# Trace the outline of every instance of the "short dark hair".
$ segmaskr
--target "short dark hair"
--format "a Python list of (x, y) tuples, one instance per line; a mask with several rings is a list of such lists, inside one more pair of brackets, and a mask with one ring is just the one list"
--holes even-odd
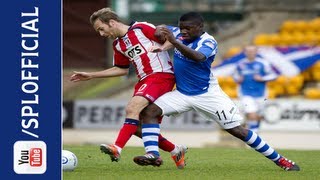
[(203, 24), (204, 23), (204, 19), (200, 13), (194, 12), (189, 12), (184, 14), (180, 17), (179, 21), (195, 21), (199, 23), (199, 24)]

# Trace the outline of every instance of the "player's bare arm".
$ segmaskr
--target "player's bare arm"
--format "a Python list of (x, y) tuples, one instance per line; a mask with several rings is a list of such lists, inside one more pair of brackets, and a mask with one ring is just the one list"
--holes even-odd
[(264, 82), (263, 78), (259, 75), (257, 74), (253, 76), (254, 80), (260, 82)]
[(244, 78), (242, 75), (237, 76), (235, 79), (234, 77), (235, 82), (239, 84), (243, 82)]
[(166, 41), (166, 37), (162, 34), (161, 29), (166, 27), (166, 25), (160, 25), (156, 27), (156, 32), (155, 30), (154, 36), (159, 39), (159, 41), (163, 44), (160, 46), (152, 46), (149, 48), (148, 49), (149, 52), (151, 52), (155, 53), (165, 51), (170, 49), (174, 47), (173, 46), (167, 39)]
[(75, 82), (82, 81), (86, 81), (95, 78), (102, 78), (113, 77), (122, 76), (128, 74), (129, 70), (128, 68), (120, 68), (115, 66), (115, 67), (110, 68), (102, 71), (90, 72), (80, 72), (74, 71), (74, 72), (71, 76), (70, 81)]
[(148, 50), (149, 52), (153, 52), (153, 53), (165, 51), (170, 49), (174, 47), (169, 41), (165, 41), (165, 43), (163, 45), (159, 46), (151, 46)]

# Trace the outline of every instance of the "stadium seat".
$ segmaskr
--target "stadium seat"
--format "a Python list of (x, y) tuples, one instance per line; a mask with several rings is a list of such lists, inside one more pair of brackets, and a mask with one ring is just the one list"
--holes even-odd
[(237, 83), (234, 81), (233, 77), (229, 76), (227, 76), (225, 80), (226, 80), (226, 85), (231, 88), (235, 89), (237, 87)]
[(300, 75), (299, 73), (299, 75), (291, 77), (288, 78), (288, 85), (292, 85), (298, 87), (296, 88), (301, 89), (304, 83), (304, 79), (303, 75)]
[(293, 27), (295, 27), (295, 31), (297, 31), (304, 32), (308, 30), (309, 26), (307, 21), (301, 20), (299, 20), (295, 22), (295, 26)]
[(260, 45), (269, 45), (269, 41), (268, 43), (269, 38), (267, 34), (259, 34), (256, 36), (255, 37), (253, 41), (255, 42), (253, 42), (254, 44), (259, 46)]
[(302, 45), (306, 44), (306, 41), (305, 36), (302, 32), (296, 31), (293, 33), (292, 34), (293, 44), (290, 45)]
[(274, 46), (280, 45), (281, 38), (279, 34), (271, 34), (269, 35), (268, 36), (268, 41), (269, 45), (276, 45)]
[(234, 81), (233, 77), (229, 76), (219, 76), (218, 78), (217, 76), (219, 84), (222, 88), (225, 87), (236, 88), (237, 86), (236, 82)]
[(304, 90), (304, 97), (310, 99), (320, 99), (320, 89), (318, 88), (308, 88)]
[(288, 80), (289, 79), (285, 76), (282, 75), (278, 76), (276, 80), (275, 79), (276, 83), (277, 83), (281, 85), (283, 85), (287, 84)]
[(218, 82), (221, 87), (225, 86), (225, 79), (224, 81), (225, 77), (223, 76), (217, 76)]
[(294, 44), (294, 38), (291, 34), (285, 33), (281, 34), (280, 35), (280, 39), (281, 39), (279, 43), (279, 45), (286, 46)]
[(317, 37), (317, 33), (316, 35), (313, 31), (307, 31), (305, 35), (305, 43), (306, 45), (310, 45), (312, 46), (317, 44), (319, 40)]
[(300, 93), (300, 88), (293, 84), (288, 84), (290, 85), (285, 86), (286, 92), (287, 95), (291, 96), (295, 95), (299, 95)]
[(312, 19), (309, 23), (309, 26), (311, 29), (312, 30), (315, 32), (319, 32), (320, 22), (320, 17)]
[(285, 85), (278, 85), (272, 88), (276, 91), (277, 96), (278, 95), (285, 95), (286, 91), (285, 90)]
[(279, 84), (275, 83), (277, 84), (269, 84), (268, 82), (268, 87), (267, 85), (268, 89), (269, 89), (273, 91), (274, 91), (275, 95), (275, 96), (279, 96), (284, 95), (286, 91), (285, 90), (285, 85)]
[(227, 52), (225, 53), (224, 58), (229, 58), (236, 55), (237, 54), (239, 54), (242, 50), (242, 48), (237, 46), (236, 46), (229, 48)]
[(285, 87), (288, 83), (288, 78), (286, 76), (280, 75), (282, 76), (279, 76), (276, 80), (268, 82), (267, 84), (268, 88), (273, 90), (275, 92), (275, 96), (285, 95), (286, 91)]
[(291, 20), (286, 20), (288, 21), (284, 21), (281, 26), (280, 29), (282, 31), (291, 32), (295, 30), (295, 22)]
[(309, 21), (308, 23), (308, 27), (309, 31), (311, 31), (315, 33), (318, 31), (320, 30), (318, 30), (320, 26), (320, 24), (316, 21)]
[(237, 90), (236, 88), (224, 87), (223, 90), (230, 98), (237, 98), (238, 97)]
[(311, 77), (313, 81), (320, 81), (320, 60), (318, 60), (310, 69), (311, 73)]
[(304, 84), (304, 76), (301, 74), (299, 74), (299, 75), (291, 77), (287, 77), (287, 82), (284, 86), (285, 90), (285, 94), (290, 96), (297, 95), (301, 94), (301, 90)]
[(312, 67), (312, 69), (316, 70), (320, 70), (320, 60), (318, 60)]
[(317, 81), (319, 81), (320, 83), (320, 71), (313, 71), (312, 74), (312, 80)]
[(304, 78), (305, 83), (306, 82), (308, 82), (312, 81), (312, 78), (311, 69), (310, 68), (306, 70), (301, 73)]
[(277, 96), (276, 91), (274, 89), (270, 88), (268, 88), (268, 99), (275, 99)]

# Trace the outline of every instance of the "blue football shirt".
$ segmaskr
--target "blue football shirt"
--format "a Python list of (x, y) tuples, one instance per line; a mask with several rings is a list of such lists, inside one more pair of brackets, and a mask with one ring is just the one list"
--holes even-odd
[(200, 37), (196, 39), (192, 42), (186, 42), (182, 40), (180, 30), (178, 27), (169, 26), (169, 27), (178, 41), (191, 48), (203, 54), (206, 58), (206, 60), (202, 62), (198, 62), (188, 58), (183, 55), (178, 49), (174, 48), (174, 56), (173, 60), (174, 72), (176, 79), (176, 87), (178, 91), (186, 95), (198, 95), (207, 92), (209, 87), (211, 78), (213, 78), (213, 75), (211, 71), (211, 65), (214, 60), (215, 56), (217, 52), (217, 43), (215, 39), (205, 31)]
[[(255, 97), (264, 97), (266, 92), (266, 82), (272, 80), (274, 80), (277, 76), (277, 75), (272, 69), (270, 63), (258, 57), (253, 61), (250, 61), (246, 59), (242, 61), (237, 64), (236, 73), (237, 77), (239, 75), (243, 77), (243, 81), (240, 85), (240, 94), (243, 95)], [(253, 79), (255, 75), (257, 75), (261, 76), (264, 81), (260, 82), (259, 82)]]

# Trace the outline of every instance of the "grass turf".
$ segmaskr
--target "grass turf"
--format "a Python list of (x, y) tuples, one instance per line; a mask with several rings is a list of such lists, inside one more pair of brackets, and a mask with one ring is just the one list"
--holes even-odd
[(287, 172), (277, 166), (272, 162), (253, 150), (245, 148), (190, 148), (186, 155), (187, 159), (187, 164), (186, 168), (182, 170), (178, 170), (170, 157), (169, 153), (161, 151), (162, 158), (165, 162), (161, 167), (143, 166), (136, 165), (132, 160), (134, 156), (143, 155), (144, 151), (143, 147), (126, 147), (122, 152), (122, 156), (120, 162), (112, 162), (108, 156), (100, 152), (99, 147), (90, 145), (76, 146), (65, 145), (64, 149), (74, 152), (78, 158), (78, 167), (72, 172), (63, 172), (63, 180), (94, 180), (117, 179), (148, 179), (157, 180), (155, 179), (175, 180), (182, 179), (186, 180), (191, 179), (277, 179), (320, 179), (320, 175), (319, 171), (320, 163), (319, 159), (320, 155), (320, 151), (277, 150), (279, 153), (296, 162), (302, 170), (298, 172)]

